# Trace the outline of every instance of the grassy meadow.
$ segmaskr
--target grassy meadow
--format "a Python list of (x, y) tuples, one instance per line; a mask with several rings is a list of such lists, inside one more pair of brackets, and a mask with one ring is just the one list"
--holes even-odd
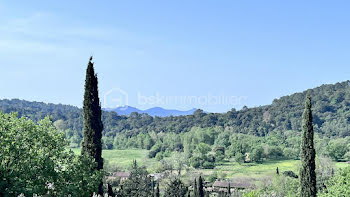
[(225, 174), (227, 178), (232, 178), (245, 177), (256, 178), (266, 176), (274, 175), (276, 172), (276, 168), (278, 167), (280, 172), (286, 171), (287, 170), (291, 170), (295, 172), (298, 171), (300, 161), (296, 160), (277, 160), (273, 161), (269, 160), (271, 161), (265, 161), (261, 164), (251, 163), (238, 164), (237, 162), (223, 162), (219, 164), (221, 165), (216, 166), (215, 169), (210, 170), (206, 169), (204, 170), (200, 170), (202, 171), (204, 175), (209, 175), (215, 171)]
[[(154, 168), (154, 166), (158, 163), (159, 163), (155, 158), (151, 159), (147, 157), (148, 153), (148, 150), (136, 149), (129, 149), (127, 150), (103, 150), (102, 154), (102, 158), (103, 156), (105, 162), (106, 162), (110, 165), (114, 165), (118, 167), (122, 170), (127, 170), (132, 164), (133, 160), (136, 160), (138, 164), (146, 166), (149, 171), (153, 172)], [(76, 154), (80, 154), (80, 148), (72, 148), (71, 150)]]
[[(218, 177), (224, 178), (247, 178), (260, 179), (265, 177), (269, 177), (273, 176), (276, 172), (276, 168), (278, 167), (281, 174), (284, 171), (291, 170), (297, 173), (299, 170), (300, 164), (300, 160), (268, 160), (260, 164), (252, 163), (245, 163), (240, 165), (236, 162), (232, 162), (226, 161), (220, 163), (213, 169), (192, 169), (190, 174), (203, 174), (204, 176), (208, 176), (215, 172), (218, 174)], [(117, 166), (120, 170), (127, 170), (131, 165), (134, 159), (141, 165), (146, 166), (149, 172), (155, 172), (155, 170), (160, 163), (160, 162), (153, 158), (151, 159), (147, 157), (148, 153), (148, 150), (134, 149), (130, 149), (126, 150), (103, 150), (103, 157), (108, 164)], [(342, 162), (335, 162), (335, 166), (338, 168), (342, 168), (348, 166), (349, 164)], [(80, 154), (80, 148), (75, 148), (70, 149), (77, 154)], [(183, 177), (185, 178), (189, 175), (184, 172)]]

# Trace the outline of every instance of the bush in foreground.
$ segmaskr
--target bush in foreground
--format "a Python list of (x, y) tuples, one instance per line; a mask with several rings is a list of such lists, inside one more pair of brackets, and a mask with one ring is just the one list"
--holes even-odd
[(327, 197), (340, 196), (347, 197), (345, 196), (350, 196), (350, 189), (349, 191), (350, 185), (350, 167), (346, 167), (348, 168), (342, 169), (340, 170), (337, 175), (330, 179), (326, 185), (326, 189), (321, 193), (317, 195), (320, 197)]
[(95, 163), (89, 156), (75, 156), (73, 152), (65, 149), (67, 144), (62, 133), (56, 129), (48, 118), (46, 118), (37, 124), (32, 121), (25, 118), (17, 118), (15, 114), (4, 114), (0, 112), (0, 153), (1, 157), (0, 168), (0, 196), (17, 196), (21, 194), (26, 196), (41, 195), (64, 196), (72, 195), (73, 196), (87, 196), (97, 190), (98, 182), (103, 175), (99, 172), (90, 170), (95, 168)]

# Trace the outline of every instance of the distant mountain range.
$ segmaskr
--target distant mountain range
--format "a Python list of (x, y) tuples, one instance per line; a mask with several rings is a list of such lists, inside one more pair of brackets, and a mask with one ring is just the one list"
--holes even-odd
[[(190, 131), (194, 127), (220, 127), (230, 129), (234, 132), (260, 136), (268, 135), (271, 131), (280, 133), (294, 131), (296, 132), (301, 131), (302, 120), (302, 116), (304, 109), (304, 101), (307, 93), (311, 94), (312, 100), (313, 123), (315, 132), (328, 137), (343, 137), (350, 136), (350, 81), (345, 81), (340, 83), (325, 85), (290, 95), (281, 97), (273, 100), (271, 104), (252, 108), (245, 107), (240, 110), (233, 109), (225, 113), (208, 113), (201, 110), (194, 109), (187, 111), (169, 110), (158, 107), (145, 110), (141, 110), (133, 107), (110, 109), (103, 110), (102, 117), (104, 128), (104, 135), (111, 136), (115, 136), (119, 132), (124, 132), (131, 136), (136, 135), (141, 132), (173, 132), (178, 133)], [(39, 102), (33, 102), (16, 99), (0, 99), (0, 111), (4, 113), (16, 112), (19, 117), (26, 117), (36, 122), (48, 116), (61, 130), (65, 130), (69, 129), (77, 135), (82, 136), (83, 122), (83, 118), (82, 109), (74, 106)], [(133, 116), (121, 116), (129, 114), (133, 112), (138, 112)], [(140, 115), (140, 113), (145, 113), (149, 115)], [(158, 115), (161, 118), (153, 118)]]
[(151, 116), (156, 117), (154, 116), (163, 117), (174, 116), (187, 115), (191, 115), (198, 109), (194, 108), (190, 110), (184, 111), (183, 111), (171, 109), (165, 109), (160, 107), (156, 107), (145, 110), (141, 110), (137, 108), (130, 106), (120, 106), (122, 107), (112, 108), (114, 109), (107, 108), (102, 110), (109, 111), (113, 111), (117, 113), (119, 115), (129, 115), (133, 112), (141, 113), (145, 113)]

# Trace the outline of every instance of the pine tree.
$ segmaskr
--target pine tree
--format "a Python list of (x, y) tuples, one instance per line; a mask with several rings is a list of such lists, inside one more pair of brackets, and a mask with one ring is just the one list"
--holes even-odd
[(200, 176), (198, 180), (198, 196), (200, 197), (204, 197), (204, 193), (203, 180), (201, 176)]
[(305, 109), (303, 114), (302, 127), (302, 137), (301, 152), (300, 156), (302, 165), (300, 172), (301, 197), (316, 197), (316, 184), (315, 161), (315, 152), (313, 138), (314, 138), (314, 134), (312, 120), (311, 102), (311, 98), (308, 93), (305, 104)]
[[(84, 124), (83, 131), (84, 139), (83, 137), (82, 148), (81, 154), (87, 154), (94, 158), (97, 165), (95, 170), (101, 170), (103, 167), (102, 148), (102, 144), (101, 142), (103, 126), (101, 118), (101, 113), (102, 115), (101, 109), (100, 102), (98, 94), (98, 81), (97, 76), (94, 71), (94, 65), (92, 61), (92, 57), (91, 57), (86, 71), (85, 88), (83, 107)], [(98, 194), (103, 194), (102, 179), (98, 190)]]

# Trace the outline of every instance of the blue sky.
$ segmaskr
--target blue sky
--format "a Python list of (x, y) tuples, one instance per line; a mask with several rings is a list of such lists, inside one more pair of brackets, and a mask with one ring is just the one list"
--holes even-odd
[[(350, 72), (350, 20), (349, 3), (345, 1), (217, 1), (210, 0), (191, 1), (83, 1), (0, 1), (0, 57), (1, 61), (0, 98), (14, 98), (82, 106), (85, 69), (90, 55), (94, 56), (95, 68), (98, 73), (101, 100), (104, 107), (113, 107), (119, 104), (126, 104), (144, 109), (156, 106), (179, 109), (202, 108), (207, 111), (224, 112), (234, 107), (239, 109), (244, 105), (250, 107), (269, 104), (276, 98), (325, 84), (348, 80)], [(218, 102), (213, 98), (234, 98), (236, 102)]]

